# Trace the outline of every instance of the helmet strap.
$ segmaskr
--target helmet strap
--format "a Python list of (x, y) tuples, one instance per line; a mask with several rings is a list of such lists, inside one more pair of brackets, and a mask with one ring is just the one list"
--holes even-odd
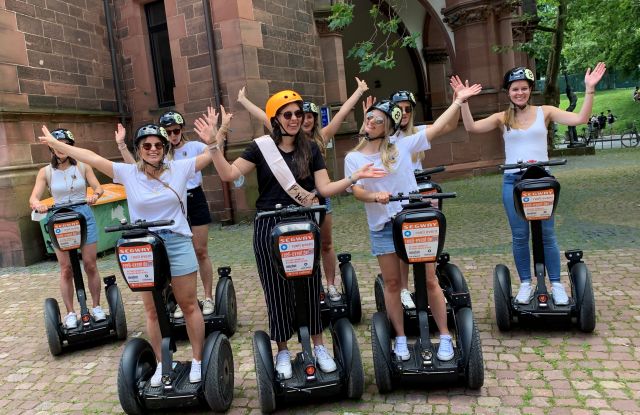
[(284, 128), (277, 118), (278, 117), (274, 117), (274, 122), (275, 120), (274, 131), (276, 127), (277, 128), (278, 128), (280, 132), (280, 136), (285, 137), (285, 136), (290, 137), (294, 137), (298, 134), (297, 133), (292, 135), (292, 134), (287, 133), (286, 129)]
[(368, 133), (365, 133), (363, 138), (369, 142), (370, 142), (383, 139), (385, 138), (385, 136), (384, 134), (380, 136), (376, 137), (370, 137)]

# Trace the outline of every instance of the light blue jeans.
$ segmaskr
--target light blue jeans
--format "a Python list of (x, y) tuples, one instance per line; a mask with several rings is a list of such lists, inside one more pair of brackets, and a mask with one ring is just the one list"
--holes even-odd
[[(502, 194), (503, 202), (511, 230), (512, 236), (512, 249), (515, 263), (521, 282), (530, 281), (532, 277), (531, 255), (529, 247), (530, 231), (529, 222), (520, 217), (515, 210), (513, 194), (514, 183), (520, 178), (521, 174), (516, 173), (512, 174), (504, 174)], [(542, 230), (544, 251), (545, 265), (551, 282), (560, 282), (560, 253), (554, 229), (554, 217), (551, 218), (542, 222)]]

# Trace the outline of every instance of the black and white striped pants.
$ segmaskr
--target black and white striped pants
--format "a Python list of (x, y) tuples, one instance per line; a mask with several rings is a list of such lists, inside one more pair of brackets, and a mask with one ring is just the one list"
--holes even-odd
[[(285, 279), (278, 274), (277, 266), (273, 262), (271, 254), (271, 232), (280, 219), (273, 217), (255, 218), (254, 226), (253, 246), (259, 275), (265, 296), (269, 321), (271, 339), (277, 342), (288, 341), (296, 330), (294, 294), (294, 287), (293, 282)], [(312, 277), (304, 279), (307, 290), (307, 301), (309, 308), (308, 312), (310, 319), (308, 326), (311, 335), (322, 333), (319, 296), (321, 283), (321, 277), (320, 266)]]

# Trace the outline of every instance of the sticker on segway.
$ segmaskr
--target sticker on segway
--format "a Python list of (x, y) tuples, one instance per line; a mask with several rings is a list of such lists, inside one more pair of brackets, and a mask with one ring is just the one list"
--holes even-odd
[(278, 240), (280, 256), (285, 272), (285, 277), (295, 277), (310, 276), (313, 271), (315, 244), (314, 238), (312, 233), (307, 233), (298, 235), (280, 236)]
[(546, 190), (527, 191), (523, 191), (521, 197), (523, 209), (527, 220), (545, 220), (550, 218), (553, 212), (554, 201), (555, 195), (553, 189), (544, 189)]
[(439, 225), (437, 220), (423, 222), (406, 222), (402, 224), (402, 233), (405, 249), (407, 253), (407, 258), (410, 263), (421, 262), (435, 262), (438, 248)]
[[(421, 190), (418, 192), (422, 195), (429, 195), (434, 194), (439, 192), (436, 188), (429, 188), (427, 189)], [(432, 207), (438, 209), (439, 207), (439, 200), (437, 199), (426, 199), (426, 198), (422, 200), (425, 202), (430, 202)]]
[(131, 246), (122, 246), (118, 247), (118, 259), (121, 265), (124, 276), (130, 288), (145, 288), (154, 286), (154, 275), (153, 254), (151, 244)]
[(61, 250), (71, 250), (80, 248), (81, 244), (81, 229), (79, 219), (67, 222), (59, 223), (54, 223), (54, 232), (59, 246)]

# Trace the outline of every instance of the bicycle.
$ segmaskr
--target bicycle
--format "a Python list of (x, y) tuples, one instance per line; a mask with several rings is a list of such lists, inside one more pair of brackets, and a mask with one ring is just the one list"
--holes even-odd
[(620, 139), (622, 146), (627, 147), (637, 147), (640, 140), (640, 134), (638, 130), (637, 121), (632, 121), (630, 129), (623, 133)]

